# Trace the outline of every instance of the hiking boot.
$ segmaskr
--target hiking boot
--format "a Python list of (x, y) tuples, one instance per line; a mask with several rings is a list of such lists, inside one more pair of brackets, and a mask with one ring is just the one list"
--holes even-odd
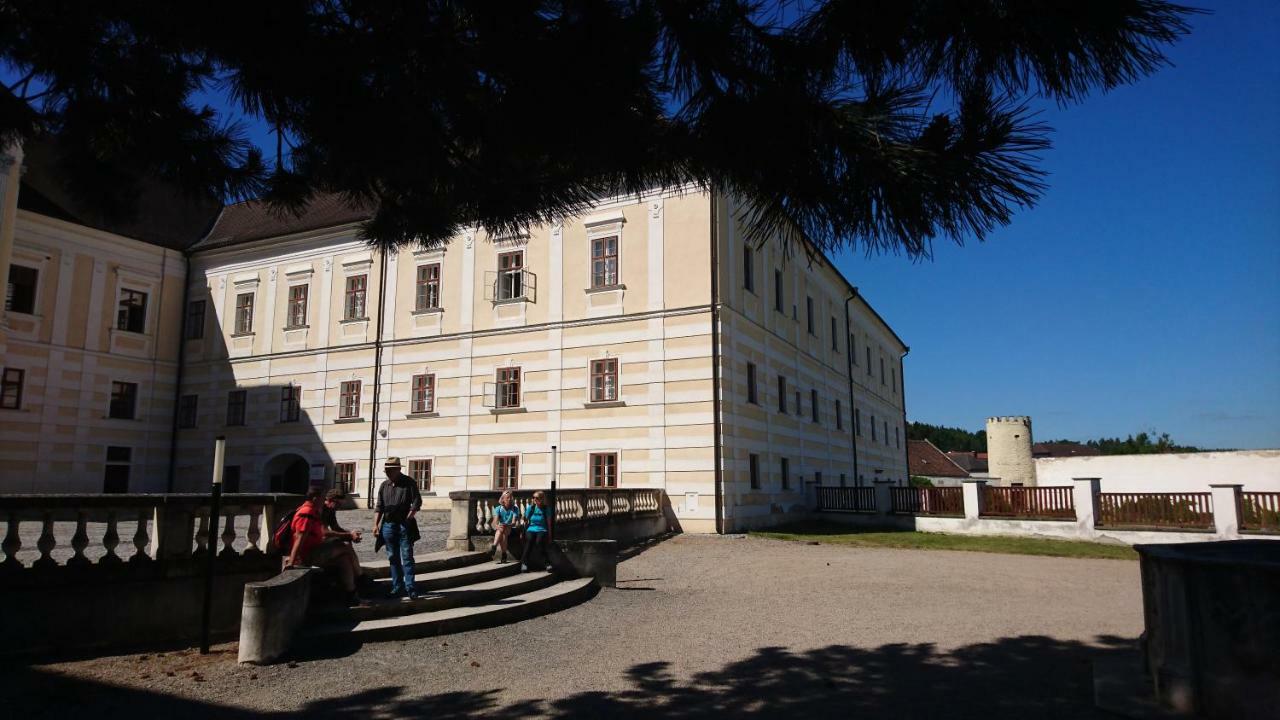
[(523, 573), (528, 572), (528, 568), (527, 564), (522, 563), (520, 567), (520, 572)]
[(419, 598), (419, 594), (416, 590), (409, 591), (401, 600), (408, 601), (415, 601)]
[(405, 590), (402, 588), (392, 588), (392, 590), (385, 596), (389, 599), (393, 599), (401, 597), (405, 595)]

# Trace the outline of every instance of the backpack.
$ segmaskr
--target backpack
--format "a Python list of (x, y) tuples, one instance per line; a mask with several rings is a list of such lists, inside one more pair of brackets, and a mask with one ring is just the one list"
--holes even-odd
[[(275, 548), (283, 554), (287, 554), (292, 550), (293, 538), (293, 531), (292, 524), (302, 506), (299, 506), (282, 517), (278, 522), (272, 534), (272, 541)], [(317, 519), (315, 515), (305, 512), (302, 517)]]

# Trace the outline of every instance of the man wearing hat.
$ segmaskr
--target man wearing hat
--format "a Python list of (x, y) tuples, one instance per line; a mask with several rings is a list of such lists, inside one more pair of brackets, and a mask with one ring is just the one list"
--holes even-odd
[(400, 472), (401, 464), (400, 458), (392, 456), (386, 460), (384, 467), (387, 478), (379, 487), (374, 520), (374, 532), (379, 544), (385, 544), (390, 567), (392, 586), (389, 597), (404, 597), (412, 600), (418, 597), (415, 585), (413, 544), (421, 537), (414, 517), (422, 505), (421, 495), (415, 481)]

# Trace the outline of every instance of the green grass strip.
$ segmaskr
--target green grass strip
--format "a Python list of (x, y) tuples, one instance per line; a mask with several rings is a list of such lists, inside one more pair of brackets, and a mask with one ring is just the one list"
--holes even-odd
[(751, 531), (750, 536), (779, 540), (861, 547), (964, 551), (1060, 557), (1136, 560), (1139, 556), (1131, 547), (1090, 542), (1018, 537), (962, 535), (908, 531), (865, 531), (839, 523), (817, 522), (782, 526), (764, 531)]

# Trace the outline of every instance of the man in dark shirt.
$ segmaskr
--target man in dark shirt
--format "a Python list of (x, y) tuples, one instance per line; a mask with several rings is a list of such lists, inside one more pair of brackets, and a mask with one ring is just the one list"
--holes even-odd
[(411, 600), (417, 598), (414, 576), (413, 543), (420, 537), (414, 517), (421, 507), (422, 501), (420, 491), (413, 480), (400, 472), (401, 464), (399, 457), (388, 457), (384, 467), (387, 479), (380, 485), (375, 510), (374, 531), (385, 543), (392, 584), (390, 597), (406, 597)]

